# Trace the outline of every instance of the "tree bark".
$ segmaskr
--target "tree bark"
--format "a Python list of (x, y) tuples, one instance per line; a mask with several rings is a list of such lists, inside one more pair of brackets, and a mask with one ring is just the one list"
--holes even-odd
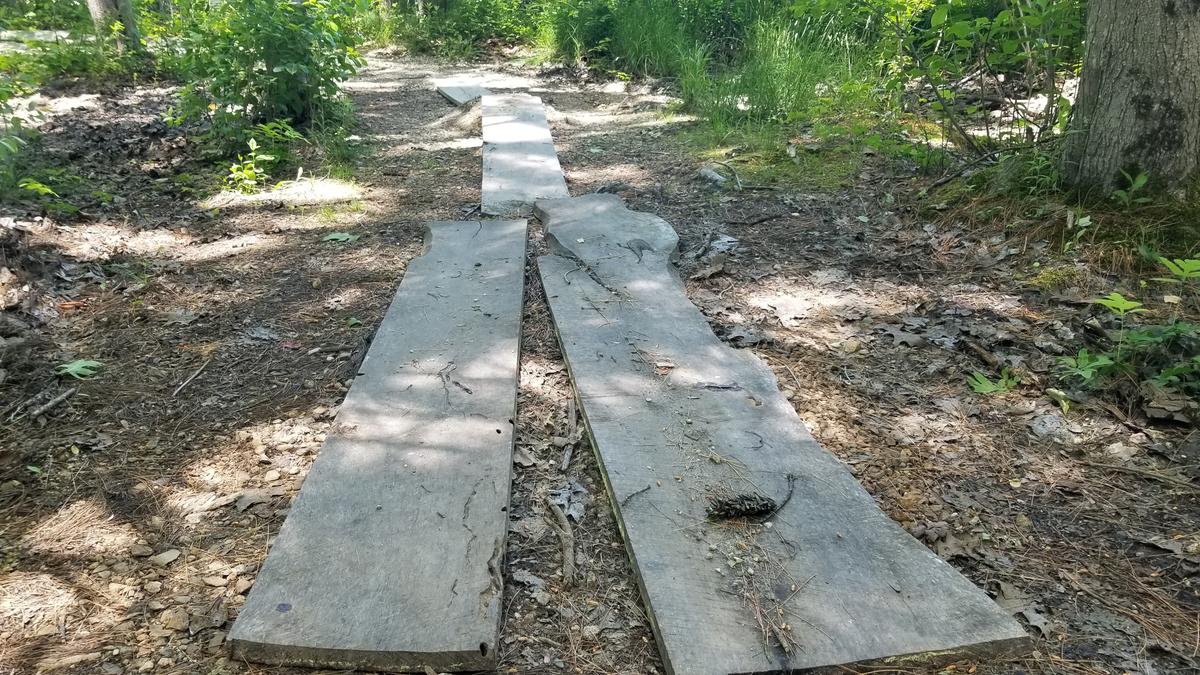
[(115, 0), (118, 15), (122, 23), (127, 47), (136, 50), (140, 50), (141, 46), (141, 38), (137, 23), (137, 17), (132, 0)]
[(117, 17), (117, 9), (114, 0), (87, 0), (88, 8), (96, 31), (98, 35), (106, 35), (111, 24)]
[(131, 0), (87, 0), (88, 7), (97, 35), (103, 38), (108, 36), (110, 27), (114, 22), (119, 21), (123, 28), (123, 38), (121, 47), (136, 50), (140, 49), (140, 34), (138, 30), (135, 12)]
[(1200, 0), (1089, 0), (1085, 59), (1081, 84), (1062, 161), (1062, 170), (1066, 185), (1081, 192), (1111, 193), (1112, 189), (1128, 187), (1122, 169), (1134, 177), (1143, 172), (1149, 177), (1151, 187), (1160, 190), (1185, 189), (1200, 171)]

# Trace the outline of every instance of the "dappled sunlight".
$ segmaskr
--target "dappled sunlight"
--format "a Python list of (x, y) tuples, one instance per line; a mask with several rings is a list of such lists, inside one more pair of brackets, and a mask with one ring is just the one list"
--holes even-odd
[(116, 554), (132, 546), (138, 539), (138, 533), (131, 525), (117, 520), (111, 512), (100, 500), (94, 498), (75, 501), (61, 508), (28, 530), (18, 541), (19, 546), (30, 553), (41, 554), (53, 554), (85, 557)]
[(286, 206), (317, 205), (351, 201), (363, 198), (363, 193), (361, 187), (351, 182), (330, 178), (306, 178), (285, 182), (269, 190), (247, 194), (230, 191), (224, 191), (201, 202), (200, 207), (206, 209), (226, 208), (236, 206), (280, 203)]
[(287, 237), (257, 233), (245, 233), (206, 243), (190, 245), (176, 254), (174, 258), (182, 262), (197, 263), (213, 261), (248, 254), (261, 254), (282, 248), (288, 242)]
[(594, 167), (582, 168), (574, 166), (567, 166), (567, 173), (572, 183), (580, 182), (587, 183), (611, 184), (621, 182), (630, 182), (636, 184), (644, 184), (653, 180), (651, 172), (644, 167), (629, 163), (614, 163)]
[(58, 633), (58, 627), (85, 602), (77, 590), (51, 574), (15, 571), (0, 575), (0, 633), (15, 633), (27, 636), (54, 635)]
[(58, 227), (35, 231), (30, 241), (34, 244), (56, 248), (65, 255), (80, 261), (104, 261), (118, 254), (127, 253), (142, 256), (163, 255), (192, 243), (193, 239), (190, 235), (164, 229), (138, 230), (129, 225), (120, 226), (101, 223), (84, 223), (79, 225)]

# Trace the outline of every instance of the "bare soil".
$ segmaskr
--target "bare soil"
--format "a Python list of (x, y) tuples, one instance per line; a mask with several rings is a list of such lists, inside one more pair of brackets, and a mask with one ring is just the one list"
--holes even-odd
[[(46, 213), (32, 202), (0, 206), (0, 389), (0, 673), (271, 673), (292, 671), (230, 661), (223, 639), (340, 403), (409, 260), (420, 253), (424, 221), (474, 218), (479, 199), (478, 114), (452, 108), (433, 91), (429, 77), (477, 69), (380, 55), (348, 87), (363, 129), (355, 200), (305, 205), (290, 199), (230, 200), (218, 209), (200, 206), (203, 178), (222, 172), (181, 133), (158, 122), (174, 91), (166, 85), (46, 97), (41, 156), (72, 171), (74, 214)], [(697, 123), (670, 112), (672, 99), (654, 86), (585, 82), (561, 73), (494, 64), (508, 86), (530, 88), (544, 98), (573, 195), (604, 189), (670, 221), (681, 234), (681, 265), (691, 296), (723, 338), (766, 359), (818, 440), (847, 464), (887, 513), (1020, 617), (1036, 640), (1037, 653), (1017, 662), (956, 664), (963, 672), (1164, 673), (1200, 668), (1200, 504), (1200, 436), (1191, 420), (1164, 422), (1100, 396), (1075, 402), (1066, 413), (1044, 394), (1056, 352), (1073, 350), (1087, 326), (1086, 298), (1138, 282), (1080, 262), (1069, 286), (1045, 293), (1014, 280), (1034, 263), (1058, 264), (1046, 240), (977, 225), (955, 210), (935, 211), (916, 195), (923, 182), (880, 157), (866, 156), (850, 180), (835, 188), (792, 185), (741, 191), (703, 181), (690, 133)], [(580, 424), (532, 260), (545, 246), (535, 223), (529, 264), (501, 658), (502, 672), (663, 673), (587, 438)], [(591, 495), (580, 521), (571, 523), (576, 573), (568, 585), (549, 495), (572, 485)], [(1002, 366), (1020, 373), (1023, 384), (1006, 394), (973, 394), (965, 375)], [(102, 362), (99, 375), (84, 381), (54, 374), (54, 367), (77, 358)], [(352, 242), (325, 241), (335, 231), (359, 236)], [(724, 156), (734, 167), (742, 159), (736, 147)], [(320, 157), (305, 172), (321, 177)]]

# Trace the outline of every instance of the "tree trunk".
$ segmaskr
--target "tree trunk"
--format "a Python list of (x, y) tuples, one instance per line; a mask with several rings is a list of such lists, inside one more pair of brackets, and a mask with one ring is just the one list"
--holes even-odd
[(113, 23), (119, 21), (123, 27), (123, 38), (121, 48), (140, 49), (140, 34), (137, 27), (136, 16), (131, 0), (87, 0), (88, 7), (97, 35), (103, 38), (109, 35), (110, 28)]
[(126, 46), (135, 50), (140, 50), (141, 46), (141, 38), (137, 23), (137, 17), (132, 0), (115, 0), (117, 11), (124, 30)]
[(1128, 187), (1122, 169), (1134, 177), (1144, 172), (1155, 190), (1186, 189), (1200, 170), (1200, 0), (1090, 0), (1082, 81), (1061, 166), (1067, 186), (1083, 192), (1095, 191), (1107, 195), (1114, 189)]
[(117, 10), (114, 0), (87, 0), (88, 8), (97, 34), (102, 36), (107, 34), (110, 26), (117, 17)]

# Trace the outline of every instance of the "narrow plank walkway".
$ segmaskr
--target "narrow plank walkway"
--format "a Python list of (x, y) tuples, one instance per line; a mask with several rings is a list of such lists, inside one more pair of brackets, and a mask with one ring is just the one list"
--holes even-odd
[(671, 262), (679, 240), (670, 225), (653, 215), (629, 211), (616, 195), (593, 195), (537, 203), (554, 254), (539, 258), (539, 270), (568, 365), (650, 613), (668, 672), (690, 675), (791, 672), (795, 669), (854, 664), (899, 663), (905, 658), (1004, 653), (1025, 648), (1027, 638), (1019, 625), (974, 585), (885, 516), (846, 468), (812, 439), (765, 364), (752, 354), (723, 345), (688, 298)]
[(485, 215), (507, 217), (527, 215), (538, 199), (568, 197), (568, 191), (555, 150), (541, 100), (528, 94), (483, 95), (482, 106), (483, 171), (481, 209)]
[(507, 522), (518, 370), (526, 230), (524, 220), (430, 224), (426, 254), (412, 261), (330, 434), (268, 556), (230, 636), (235, 658), (281, 664), (393, 671), (437, 672), (495, 668), (502, 589), (501, 570)]
[(467, 84), (463, 85), (446, 84), (437, 86), (437, 92), (456, 106), (461, 106), (476, 100), (490, 93), (488, 90), (480, 86)]

